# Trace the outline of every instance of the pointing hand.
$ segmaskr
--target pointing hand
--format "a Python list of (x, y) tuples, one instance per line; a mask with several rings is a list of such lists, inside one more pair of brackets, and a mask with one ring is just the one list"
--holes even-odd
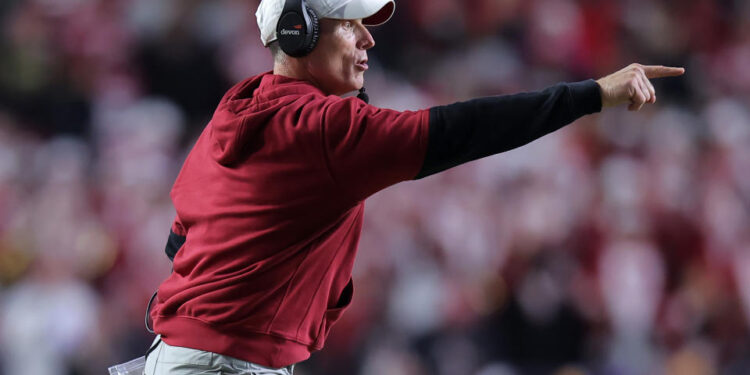
[(623, 69), (598, 80), (597, 81), (600, 87), (602, 96), (602, 107), (609, 107), (616, 106), (625, 103), (630, 103), (628, 109), (632, 111), (638, 111), (646, 103), (655, 103), (656, 99), (656, 95), (655, 90), (649, 79), (654, 78), (670, 77), (679, 76), (685, 73), (685, 69), (680, 67), (651, 66), (638, 64), (631, 64)]

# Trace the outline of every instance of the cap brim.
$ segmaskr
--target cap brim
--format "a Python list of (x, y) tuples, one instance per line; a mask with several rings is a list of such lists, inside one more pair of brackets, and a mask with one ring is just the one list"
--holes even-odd
[(363, 19), (363, 24), (369, 26), (376, 26), (381, 25), (387, 22), (392, 16), (395, 12), (395, 1), (388, 1), (379, 11), (372, 15)]
[(369, 26), (375, 26), (383, 24), (391, 18), (395, 11), (395, 2), (392, 0), (352, 0), (339, 8), (334, 10), (329, 14), (321, 16), (324, 18), (343, 19), (362, 19), (363, 24)]

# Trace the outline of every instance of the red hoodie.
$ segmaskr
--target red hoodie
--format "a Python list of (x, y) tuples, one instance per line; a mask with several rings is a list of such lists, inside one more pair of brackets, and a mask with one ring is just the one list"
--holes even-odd
[(387, 186), (416, 177), (426, 155), (429, 111), (401, 112), (373, 107), (356, 98), (329, 96), (307, 82), (266, 73), (241, 82), (227, 92), (184, 164), (170, 194), (178, 214), (171, 231), (187, 238), (174, 259), (174, 271), (158, 290), (157, 303), (151, 313), (155, 329), (167, 344), (209, 351), (276, 368), (306, 360), (313, 351), (321, 349), (331, 327), (351, 301), (353, 290), (351, 274), (363, 221), (364, 199)]

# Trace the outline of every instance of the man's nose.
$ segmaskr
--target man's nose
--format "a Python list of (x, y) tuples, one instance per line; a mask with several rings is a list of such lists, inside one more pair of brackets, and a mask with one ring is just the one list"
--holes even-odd
[(357, 46), (359, 48), (365, 50), (372, 48), (376, 44), (371, 34), (367, 28), (363, 25), (359, 23), (359, 36)]

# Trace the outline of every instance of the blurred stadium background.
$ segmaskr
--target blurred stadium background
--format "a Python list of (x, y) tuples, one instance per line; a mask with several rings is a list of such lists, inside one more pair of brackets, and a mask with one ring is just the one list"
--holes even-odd
[[(399, 109), (417, 109), (478, 96), (540, 89), (556, 82), (599, 77), (633, 62), (686, 66), (686, 77), (656, 82), (658, 102), (636, 114), (619, 109), (586, 118), (527, 147), (466, 165), (419, 182), (401, 184), (371, 197), (354, 277), (357, 291), (353, 306), (335, 328), (325, 350), (298, 367), (296, 374), (477, 374), (750, 374), (750, 1), (736, 0), (400, 0), (393, 21), (377, 29), (366, 86), (375, 105)], [(171, 268), (163, 250), (173, 213), (168, 193), (182, 161), (223, 93), (235, 81), (271, 68), (271, 58), (261, 44), (254, 18), (257, 0), (2, 0), (0, 8), (0, 373), (7, 375), (106, 374), (106, 367), (144, 354), (151, 339), (142, 326), (146, 301)]]

